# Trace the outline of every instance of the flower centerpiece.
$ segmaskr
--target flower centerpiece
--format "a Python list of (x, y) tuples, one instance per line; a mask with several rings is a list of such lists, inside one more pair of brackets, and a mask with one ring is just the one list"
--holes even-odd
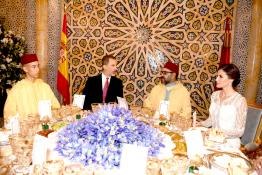
[(14, 34), (12, 31), (6, 31), (2, 25), (0, 23), (0, 89), (4, 89), (11, 88), (13, 84), (22, 79), (23, 75), (22, 67), (20, 61), (20, 57), (24, 54), (25, 48), (25, 40), (24, 38)]
[(110, 169), (119, 167), (122, 147), (123, 143), (134, 144), (141, 146), (149, 147), (149, 156), (157, 156), (161, 147), (165, 147), (162, 143), (161, 133), (156, 129), (144, 123), (133, 118), (131, 111), (122, 108), (109, 106), (104, 106), (103, 108), (89, 115), (85, 118), (69, 125), (62, 129), (58, 134), (58, 139), (56, 149), (61, 155), (74, 162), (80, 162), (86, 166), (99, 165), (106, 169)]

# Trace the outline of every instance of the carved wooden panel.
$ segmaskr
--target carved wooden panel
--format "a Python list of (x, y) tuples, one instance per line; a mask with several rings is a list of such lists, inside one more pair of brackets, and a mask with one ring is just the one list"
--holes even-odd
[(94, 0), (88, 1), (70, 0), (66, 0), (68, 26), (67, 30), (70, 65), (71, 90), (73, 94), (81, 92), (88, 77), (98, 74), (101, 69), (101, 58), (106, 54), (113, 54), (118, 59), (119, 77), (124, 81), (124, 90), (125, 96), (129, 103), (137, 105), (142, 105), (143, 101), (154, 85), (159, 82), (159, 69), (162, 64), (168, 60), (178, 63), (180, 68), (180, 73), (179, 77), (191, 93), (192, 105), (195, 110), (201, 115), (206, 116), (208, 112), (209, 100), (211, 94), (214, 88), (213, 84), (215, 80), (223, 38), (225, 17), (229, 17), (232, 23), (236, 2), (227, 0), (135, 0)]

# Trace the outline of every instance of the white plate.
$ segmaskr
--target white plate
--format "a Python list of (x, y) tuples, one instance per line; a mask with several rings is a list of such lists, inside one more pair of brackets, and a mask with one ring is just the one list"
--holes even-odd
[(253, 171), (253, 167), (249, 160), (236, 154), (225, 152), (217, 152), (219, 153), (214, 153), (210, 155), (210, 164), (216, 168), (217, 168), (223, 171), (228, 171), (226, 170), (230, 167), (232, 168), (237, 167), (241, 167), (242, 170), (246, 172), (250, 172)]

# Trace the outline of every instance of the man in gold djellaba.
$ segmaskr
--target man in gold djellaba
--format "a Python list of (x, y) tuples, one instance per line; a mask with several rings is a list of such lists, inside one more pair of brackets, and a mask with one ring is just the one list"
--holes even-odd
[(164, 104), (161, 102), (167, 102), (168, 108), (168, 112), (171, 118), (171, 120), (175, 120), (175, 116), (179, 115), (180, 116), (186, 119), (191, 118), (191, 111), (190, 94), (180, 81), (177, 80), (177, 79), (179, 72), (179, 66), (169, 61), (168, 61), (161, 70), (161, 74), (162, 82), (154, 87), (144, 102), (144, 107), (150, 108), (151, 110), (158, 111), (160, 107), (160, 104)]
[(29, 115), (38, 115), (38, 105), (39, 101), (44, 100), (50, 100), (51, 106), (53, 109), (60, 108), (60, 105), (49, 85), (42, 80), (38, 78), (39, 74), (39, 64), (38, 59), (36, 54), (26, 54), (21, 57), (21, 61), (22, 67), (25, 73), (25, 78), (17, 82), (8, 93), (7, 99), (5, 103), (4, 110), (4, 118), (6, 123), (12, 116), (17, 116), (21, 119), (25, 119)]

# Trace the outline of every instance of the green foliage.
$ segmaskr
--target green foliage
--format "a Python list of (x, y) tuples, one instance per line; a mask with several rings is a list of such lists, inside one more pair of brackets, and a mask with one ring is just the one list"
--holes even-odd
[(0, 89), (5, 89), (10, 88), (18, 81), (22, 79), (24, 74), (22, 68), (20, 61), (21, 56), (24, 54), (25, 50), (25, 38), (18, 35), (16, 35), (11, 31), (6, 31), (4, 27), (0, 24)]

